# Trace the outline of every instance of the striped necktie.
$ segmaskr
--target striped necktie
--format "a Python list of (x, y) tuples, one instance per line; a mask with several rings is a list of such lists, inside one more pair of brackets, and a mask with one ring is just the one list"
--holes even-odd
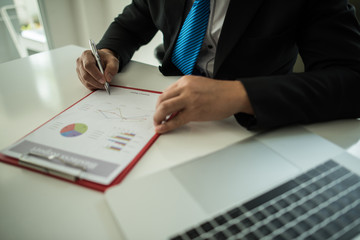
[(210, 0), (195, 0), (193, 5), (183, 25), (176, 43), (173, 53), (172, 57), (172, 61), (180, 70), (183, 74), (188, 75), (192, 75), (194, 67), (207, 30), (207, 28), (210, 10)]

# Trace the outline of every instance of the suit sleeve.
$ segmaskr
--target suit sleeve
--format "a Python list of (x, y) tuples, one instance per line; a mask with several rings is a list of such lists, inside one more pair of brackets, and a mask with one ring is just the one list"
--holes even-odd
[(107, 48), (116, 53), (120, 62), (120, 69), (129, 62), (135, 51), (139, 49), (143, 45), (147, 44), (154, 36), (158, 30), (154, 24), (151, 16), (147, 1), (145, 0), (135, 0), (125, 8), (122, 14), (118, 15), (110, 25), (99, 43), (97, 47), (100, 49)]
[(346, 118), (355, 118), (360, 117), (360, 34), (359, 25), (354, 14), (354, 8), (344, 0), (332, 0), (326, 1), (314, 0), (309, 2), (304, 17), (305, 21), (300, 25), (297, 40), (297, 45), (305, 66), (305, 72), (284, 75), (241, 79), (246, 89), (255, 113), (255, 119), (248, 115), (240, 113), (235, 115), (239, 123), (250, 129), (264, 129), (299, 123), (304, 124)]

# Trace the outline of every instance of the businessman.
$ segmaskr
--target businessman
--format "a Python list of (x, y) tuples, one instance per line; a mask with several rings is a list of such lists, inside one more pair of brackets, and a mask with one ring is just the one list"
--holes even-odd
[[(77, 59), (77, 70), (79, 78), (84, 85), (91, 90), (103, 88), (104, 81), (110, 82), (113, 76), (127, 64), (136, 50), (143, 45), (148, 43), (159, 30), (163, 33), (165, 55), (159, 70), (165, 75), (180, 75), (179, 80), (167, 88), (159, 97), (154, 118), (155, 130), (160, 133), (168, 132), (191, 121), (204, 121), (221, 119), (234, 115), (239, 123), (249, 129), (267, 129), (291, 124), (308, 123), (338, 119), (360, 117), (360, 28), (354, 13), (355, 9), (345, 0), (276, 0), (272, 1), (256, 0), (133, 0), (108, 28), (98, 46), (105, 71), (105, 77), (100, 73), (90, 52), (86, 51)], [(302, 56), (305, 68), (303, 73), (292, 73), (298, 53)], [(186, 35), (190, 26), (196, 26), (197, 38), (201, 38), (201, 43)], [(172, 113), (177, 113), (176, 117), (164, 123), (165, 117)], [(196, 47), (190, 50), (185, 50), (189, 42)], [(186, 55), (195, 52), (196, 56)], [(198, 19), (196, 24), (191, 19)]]

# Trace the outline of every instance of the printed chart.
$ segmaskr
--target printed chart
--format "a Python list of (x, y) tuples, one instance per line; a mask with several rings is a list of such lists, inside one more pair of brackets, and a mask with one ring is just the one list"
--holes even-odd
[(125, 132), (123, 132), (118, 134), (110, 136), (108, 139), (109, 144), (105, 147), (108, 149), (117, 151), (121, 151), (136, 135), (135, 133)]
[[(156, 135), (153, 124), (153, 116), (159, 94), (140, 90), (117, 87), (112, 87), (110, 96), (104, 91), (95, 91), (58, 115), (14, 145), (3, 151), (6, 155), (18, 158), (31, 151), (45, 153), (50, 156), (60, 156), (64, 161), (54, 158), (47, 161), (39, 157), (32, 156), (27, 159), (30, 163), (46, 167), (50, 166), (53, 170), (82, 179), (106, 185), (111, 183), (130, 163), (138, 161), (138, 157), (147, 149), (149, 141), (153, 141)], [(86, 170), (77, 168), (76, 166), (86, 166)]]
[(61, 129), (60, 134), (65, 137), (75, 137), (79, 136), (83, 134), (87, 131), (88, 128), (87, 125), (80, 123), (75, 123), (73, 124), (67, 125), (67, 126)]

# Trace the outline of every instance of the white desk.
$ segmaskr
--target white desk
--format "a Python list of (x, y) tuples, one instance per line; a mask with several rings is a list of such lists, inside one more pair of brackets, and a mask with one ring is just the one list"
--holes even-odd
[[(121, 234), (117, 227), (105, 202), (104, 194), (6, 164), (0, 162), (0, 239), (29, 239), (121, 239)], [(81, 84), (77, 77), (75, 69), (75, 61), (84, 49), (76, 46), (69, 46), (59, 49), (34, 55), (0, 65), (0, 149), (6, 147), (89, 93)], [(164, 78), (155, 67), (139, 63), (131, 63), (124, 71), (115, 77), (115, 83), (123, 85), (160, 91), (178, 78)], [(360, 122), (356, 120), (344, 120), (328, 123), (311, 125), (307, 128), (329, 139), (342, 147), (346, 148), (357, 142), (360, 136)], [(129, 178), (140, 175), (149, 167), (147, 163), (150, 158), (154, 158), (153, 154), (146, 154), (142, 160), (129, 175)]]

